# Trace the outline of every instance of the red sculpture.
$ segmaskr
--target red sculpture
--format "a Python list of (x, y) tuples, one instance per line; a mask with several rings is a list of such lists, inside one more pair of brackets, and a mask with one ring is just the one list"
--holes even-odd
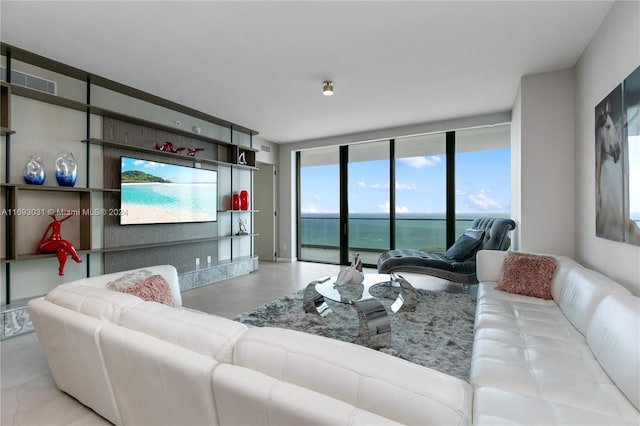
[[(72, 259), (77, 263), (82, 263), (82, 259), (78, 255), (72, 244), (68, 241), (61, 238), (60, 232), (62, 223), (72, 217), (73, 213), (60, 220), (57, 219), (55, 214), (49, 215), (53, 218), (53, 222), (49, 224), (42, 237), (35, 252), (32, 254), (35, 254), (39, 251), (43, 253), (52, 253), (57, 252), (57, 255), (59, 263), (59, 275), (64, 276), (64, 267), (68, 255), (71, 255)], [(47, 238), (47, 236), (51, 229), (51, 234)]]
[(179, 153), (187, 148), (182, 147), (178, 148), (174, 148), (173, 144), (172, 143), (167, 141), (168, 142), (164, 142), (160, 147), (157, 143), (154, 143), (154, 148), (157, 150), (165, 152), (175, 153)]

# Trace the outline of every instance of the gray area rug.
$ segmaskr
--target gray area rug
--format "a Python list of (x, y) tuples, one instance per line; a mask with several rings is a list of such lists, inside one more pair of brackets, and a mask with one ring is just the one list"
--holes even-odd
[[(390, 314), (392, 331), (391, 346), (380, 351), (442, 372), (468, 381), (469, 377), (473, 339), (473, 328), (476, 306), (476, 301), (471, 295), (429, 291), (419, 289), (416, 311)], [(255, 311), (238, 316), (235, 320), (251, 326), (266, 326), (293, 329), (349, 342), (355, 343), (358, 336), (358, 318), (355, 309), (347, 305), (326, 300), (333, 312), (325, 317), (303, 312), (303, 289), (282, 298), (259, 306)], [(390, 306), (396, 298), (399, 290), (388, 286), (375, 286), (370, 291), (391, 313)]]

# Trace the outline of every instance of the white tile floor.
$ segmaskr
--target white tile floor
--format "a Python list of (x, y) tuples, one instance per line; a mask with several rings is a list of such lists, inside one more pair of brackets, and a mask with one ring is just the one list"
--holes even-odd
[[(1, 417), (0, 424), (4, 426), (15, 425), (33, 426), (56, 425), (106, 425), (110, 424), (91, 410), (56, 388), (34, 332), (0, 342)], [(305, 262), (283, 263), (261, 262), (258, 271), (248, 275), (187, 291), (182, 294), (184, 306), (230, 318), (249, 311), (262, 304), (290, 293), (304, 287), (312, 280), (323, 276), (334, 275), (340, 270), (340, 266)], [(444, 281), (427, 277), (404, 274), (415, 286), (437, 290), (460, 291), (459, 286), (448, 284)]]

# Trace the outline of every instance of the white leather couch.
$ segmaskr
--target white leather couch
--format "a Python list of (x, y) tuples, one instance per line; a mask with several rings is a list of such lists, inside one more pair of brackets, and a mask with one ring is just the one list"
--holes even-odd
[(473, 423), (479, 425), (514, 424), (543, 425), (640, 425), (640, 299), (610, 279), (567, 258), (555, 256), (558, 265), (551, 284), (552, 301), (512, 294), (494, 289), (502, 271), (504, 252), (480, 251), (477, 258), (478, 300), (470, 381), (474, 388)]
[(171, 265), (145, 268), (162, 275), (169, 283), (178, 309), (154, 302), (145, 302), (135, 296), (105, 289), (106, 283), (123, 275), (118, 273), (89, 278), (58, 286), (45, 297), (29, 301), (29, 307), (34, 326), (57, 386), (113, 423), (119, 425), (297, 425), (328, 424), (373, 425), (378, 424), (465, 425), (471, 423), (472, 391), (470, 384), (456, 378), (360, 346), (289, 330), (270, 328), (248, 328), (239, 323), (223, 318), (180, 308), (181, 302), (176, 271)]

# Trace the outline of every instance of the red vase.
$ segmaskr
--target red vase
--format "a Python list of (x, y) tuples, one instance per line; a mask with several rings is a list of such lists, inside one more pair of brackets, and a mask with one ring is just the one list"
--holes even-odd
[(240, 192), (240, 209), (243, 210), (248, 210), (248, 192), (245, 190), (244, 190)]
[(240, 210), (240, 196), (236, 193), (234, 193), (232, 197), (232, 209), (235, 210)]

